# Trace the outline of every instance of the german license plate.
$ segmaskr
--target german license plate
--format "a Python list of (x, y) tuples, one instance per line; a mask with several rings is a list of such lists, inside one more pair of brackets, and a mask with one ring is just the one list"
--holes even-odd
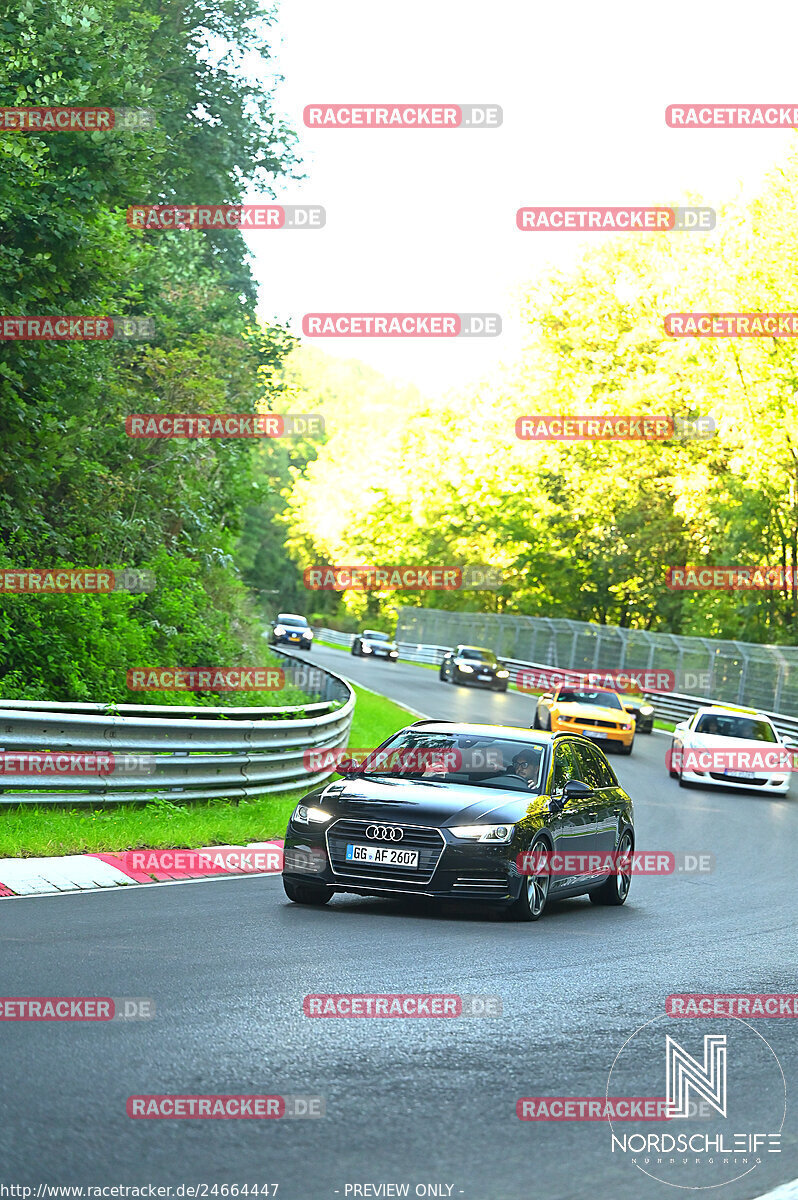
[(346, 851), (346, 860), (354, 862), (379, 863), (384, 865), (399, 866), (414, 868), (418, 867), (418, 851), (389, 847), (353, 844), (347, 844)]
[(583, 732), (584, 736), (596, 739), (603, 739), (604, 735), (601, 731), (585, 729)]
[(754, 771), (742, 771), (727, 769), (725, 769), (724, 774), (735, 779), (754, 779), (756, 776)]
[(488, 681), (492, 678), (490, 674), (484, 673), (486, 674), (479, 674), (478, 679), (482, 681)]

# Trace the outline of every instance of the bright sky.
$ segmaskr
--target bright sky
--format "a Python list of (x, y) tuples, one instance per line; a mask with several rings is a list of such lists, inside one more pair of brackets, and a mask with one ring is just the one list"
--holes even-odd
[[(280, 109), (297, 130), (308, 179), (280, 190), (280, 203), (319, 203), (327, 210), (325, 229), (248, 234), (264, 318), (292, 319), (297, 332), (305, 311), (436, 311), (512, 313), (514, 290), (550, 262), (567, 266), (587, 238), (622, 235), (518, 232), (514, 212), (524, 205), (610, 205), (687, 203), (689, 193), (716, 207), (743, 187), (750, 192), (786, 146), (789, 132), (768, 130), (672, 130), (663, 116), (669, 102), (796, 104), (798, 96), (795, 56), (798, 10), (780, 0), (757, 13), (714, 0), (686, 7), (641, 4), (639, 0), (577, 0), (567, 5), (497, 0), (411, 0), (390, 6), (370, 0), (283, 0), (275, 52), (277, 68), (286, 78), (277, 95)], [(386, 373), (436, 392), (481, 376), (517, 355), (519, 327), (507, 318), (503, 335), (492, 339), (313, 339), (326, 352), (362, 359)], [(307, 129), (302, 122), (306, 103), (397, 102), (498, 103), (505, 123), (495, 130)]]

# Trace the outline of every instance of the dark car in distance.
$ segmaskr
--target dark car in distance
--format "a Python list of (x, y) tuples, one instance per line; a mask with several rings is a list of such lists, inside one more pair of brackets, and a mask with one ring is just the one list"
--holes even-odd
[(305, 650), (312, 649), (313, 633), (305, 616), (288, 613), (279, 613), (272, 626), (269, 640), (271, 645), (285, 644), (292, 645)]
[(439, 671), (439, 680), (456, 684), (469, 684), (488, 687), (497, 691), (506, 692), (508, 687), (509, 672), (492, 651), (484, 648), (465, 645), (459, 645), (452, 651), (446, 653), (442, 660)]
[(636, 733), (649, 734), (653, 733), (654, 715), (654, 707), (642, 694), (633, 694), (623, 693), (620, 698), (624, 708), (635, 716)]
[[(386, 897), (413, 895), (451, 901), (477, 901), (501, 908), (514, 920), (537, 921), (549, 900), (587, 894), (595, 904), (622, 905), (628, 896), (631, 866), (601, 876), (581, 872), (588, 865), (572, 856), (576, 852), (630, 855), (634, 847), (633, 805), (602, 751), (583, 736), (499, 726), (421, 721), (393, 735), (362, 763), (340, 762), (340, 778), (306, 795), (291, 815), (285, 835), (283, 882), (288, 899), (299, 904), (323, 905), (337, 892)], [(571, 874), (522, 870), (526, 853), (570, 854)]]
[(351, 651), (351, 655), (378, 658), (380, 657), (395, 663), (398, 658), (398, 647), (388, 634), (373, 630), (365, 630), (361, 633), (354, 636)]

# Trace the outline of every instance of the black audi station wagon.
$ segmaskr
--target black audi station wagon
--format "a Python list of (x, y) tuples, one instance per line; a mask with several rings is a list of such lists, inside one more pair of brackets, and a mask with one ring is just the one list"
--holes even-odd
[(542, 915), (548, 900), (587, 894), (595, 904), (623, 905), (629, 892), (631, 866), (603, 875), (555, 872), (535, 873), (521, 868), (539, 854), (563, 856), (558, 861), (584, 867), (582, 853), (620, 853), (625, 864), (634, 847), (633, 805), (602, 751), (584, 736), (500, 726), (423, 720), (394, 734), (362, 764), (341, 761), (338, 779), (312, 791), (295, 807), (285, 835), (283, 882), (288, 899), (300, 904), (322, 905), (336, 892), (387, 896), (411, 895), (456, 901), (476, 901), (502, 907), (510, 918), (532, 922)]

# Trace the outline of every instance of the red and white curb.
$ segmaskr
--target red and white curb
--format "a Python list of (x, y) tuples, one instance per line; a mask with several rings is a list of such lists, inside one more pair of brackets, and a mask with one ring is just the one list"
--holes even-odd
[(276, 874), (281, 871), (283, 838), (239, 846), (218, 846), (195, 849), (149, 849), (109, 853), (95, 853), (55, 857), (0, 859), (0, 897), (9, 897), (87, 891), (124, 886), (252, 874)]

